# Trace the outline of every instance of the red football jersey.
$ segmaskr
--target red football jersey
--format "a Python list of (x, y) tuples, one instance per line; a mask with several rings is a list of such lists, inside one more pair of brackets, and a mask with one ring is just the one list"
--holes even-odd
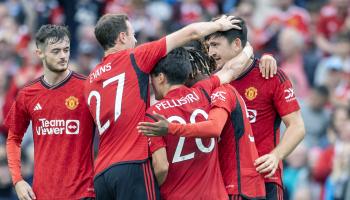
[(33, 189), (37, 199), (79, 199), (85, 197), (94, 197), (93, 180), (93, 148), (94, 124), (81, 89), (83, 87), (86, 78), (71, 71), (68, 77), (59, 84), (54, 86), (47, 85), (42, 76), (20, 90), (14, 103), (6, 119), (5, 123), (8, 128), (20, 138), (22, 138), (28, 126), (30, 121), (32, 121), (32, 126), (34, 142), (34, 172)]
[[(293, 87), (290, 81), (282, 70), (278, 69), (277, 75), (269, 79), (264, 79), (260, 74), (258, 66), (259, 61), (255, 59), (247, 73), (244, 74), (239, 78), (231, 83), (237, 90), (243, 98), (246, 104), (254, 136), (257, 149), (260, 156), (270, 153), (277, 145), (280, 139), (280, 131), (281, 117), (291, 113), (300, 109), (297, 100), (295, 96)], [(274, 182), (282, 185), (282, 162), (280, 162), (274, 176), (270, 178), (265, 179), (265, 182)]]
[(227, 192), (233, 195), (241, 195), (250, 199), (265, 198), (265, 188), (263, 176), (257, 172), (254, 165), (254, 161), (258, 158), (258, 153), (255, 145), (253, 133), (249, 121), (245, 104), (243, 100), (236, 90), (230, 84), (226, 84), (215, 89), (211, 96), (212, 104), (212, 108), (218, 107), (224, 109), (229, 113), (229, 117), (221, 134), (219, 144), (219, 158), (221, 170)]
[[(227, 194), (223, 182), (218, 160), (217, 138), (187, 138), (174, 136), (170, 134), (164, 137), (155, 137), (149, 138), (151, 153), (162, 147), (166, 146), (167, 156), (169, 163), (169, 171), (166, 180), (161, 187), (161, 195), (163, 199), (174, 200), (183, 199), (181, 200), (205, 199), (220, 200), (227, 199)], [(199, 82), (193, 88), (182, 87), (172, 90), (160, 101), (147, 110), (146, 121), (153, 121), (152, 116), (153, 111), (165, 116), (171, 122), (186, 124), (187, 123), (193, 123), (203, 121), (207, 119), (210, 106), (210, 98), (209, 94), (220, 84), (217, 77), (213, 76), (212, 78)]]
[(149, 105), (149, 79), (148, 75), (155, 65), (166, 53), (166, 38), (160, 40), (144, 44), (133, 49), (124, 50), (104, 57), (102, 62), (96, 66), (94, 70), (90, 73), (89, 78), (86, 82), (85, 87), (85, 95), (91, 112), (100, 134), (100, 140), (97, 158), (95, 162), (95, 176), (112, 165), (127, 162), (142, 162), (148, 158), (148, 151), (147, 138), (138, 132), (136, 127), (139, 122), (144, 120), (146, 109)]

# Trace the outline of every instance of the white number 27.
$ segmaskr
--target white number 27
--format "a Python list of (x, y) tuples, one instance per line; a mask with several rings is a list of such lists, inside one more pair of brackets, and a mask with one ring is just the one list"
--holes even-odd
[[(108, 79), (103, 82), (103, 88), (116, 81), (118, 81), (118, 85), (116, 91), (115, 101), (114, 110), (114, 122), (117, 120), (121, 113), (121, 105), (123, 92), (125, 79), (125, 73), (123, 73)], [(99, 134), (101, 135), (109, 128), (110, 124), (110, 120), (107, 120), (102, 126), (101, 123), (100, 119), (101, 109), (101, 96), (99, 92), (95, 90), (94, 90), (89, 93), (88, 100), (88, 105), (91, 106), (91, 101), (92, 97), (96, 97), (96, 114), (95, 118), (98, 130), (99, 130)]]

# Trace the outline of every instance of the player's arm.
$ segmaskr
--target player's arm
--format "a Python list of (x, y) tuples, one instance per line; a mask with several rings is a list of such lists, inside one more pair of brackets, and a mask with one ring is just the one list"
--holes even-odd
[(293, 112), (282, 117), (283, 122), (286, 126), (286, 130), (280, 142), (271, 153), (265, 155), (259, 158), (255, 161), (255, 165), (259, 165), (256, 170), (260, 173), (265, 173), (270, 172), (264, 177), (269, 177), (273, 176), (278, 166), (279, 161), (285, 158), (295, 149), (297, 145), (301, 142), (305, 135), (305, 131), (304, 124), (301, 114), (300, 110)]
[(223, 15), (221, 18), (213, 22), (200, 22), (191, 24), (173, 33), (166, 36), (166, 39), (167, 53), (178, 47), (182, 46), (189, 42), (189, 41), (201, 39), (201, 38), (206, 36), (217, 31), (225, 31), (233, 28), (238, 29), (242, 29), (237, 25), (234, 24), (239, 22), (239, 20), (234, 19), (233, 20), (234, 16), (227, 16)]
[(282, 117), (282, 121), (283, 121), (286, 127), (286, 131), (284, 133), (280, 143), (272, 152), (276, 152), (280, 159), (283, 159), (287, 157), (296, 147), (303, 139), (305, 135), (305, 129), (304, 124), (300, 110), (299, 110)]
[(159, 121), (155, 122), (140, 122), (137, 127), (140, 133), (142, 133), (147, 136), (161, 136), (169, 134), (186, 137), (203, 137), (201, 138), (210, 137), (219, 137), (225, 125), (228, 115), (227, 111), (225, 109), (217, 107), (213, 107), (215, 108), (211, 109), (208, 115), (208, 120), (200, 122), (187, 124), (169, 123), (165, 117), (154, 112), (153, 115)]
[(152, 153), (152, 164), (154, 168), (155, 175), (157, 179), (159, 186), (161, 186), (164, 182), (166, 179), (168, 173), (169, 165), (168, 161), (165, 147), (160, 148)]
[(230, 83), (232, 81), (236, 79), (245, 71), (249, 68), (249, 61), (253, 56), (253, 49), (249, 43), (247, 43), (247, 44), (239, 54), (235, 57), (230, 60), (217, 72), (215, 74), (220, 80), (220, 84)]
[[(234, 80), (236, 79), (242, 74), (250, 67), (248, 63), (253, 57), (253, 49), (249, 43), (247, 43), (245, 47), (243, 49), (237, 56), (230, 60), (224, 65), (222, 69), (215, 73), (218, 77), (220, 79), (220, 83), (222, 84), (229, 83)], [(269, 77), (273, 77), (277, 72), (277, 63), (275, 59), (272, 55), (268, 54), (264, 54), (261, 58), (259, 64), (260, 73), (261, 73), (264, 78), (268, 79)]]
[(17, 134), (9, 130), (7, 141), (7, 153), (9, 169), (11, 173), (13, 184), (14, 184), (17, 195), (20, 200), (27, 200), (36, 199), (35, 195), (30, 185), (25, 181), (23, 179), (21, 175), (21, 144), (23, 136), (23, 134)]

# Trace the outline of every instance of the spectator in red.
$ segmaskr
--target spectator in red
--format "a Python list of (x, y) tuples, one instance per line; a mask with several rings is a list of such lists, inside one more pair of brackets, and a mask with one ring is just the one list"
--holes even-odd
[(340, 48), (332, 47), (332, 43), (336, 40), (338, 33), (342, 31), (350, 30), (350, 0), (330, 0), (330, 3), (326, 5), (321, 9), (320, 14), (319, 20), (317, 26), (317, 44), (319, 48), (328, 54), (332, 54), (343, 50)]
[(303, 8), (297, 6), (293, 4), (293, 0), (280, 0), (276, 2), (278, 10), (269, 16), (265, 22), (265, 24), (263, 27), (264, 32), (263, 37), (265, 40), (264, 45), (266, 46), (268, 42), (271, 50), (276, 50), (276, 37), (281, 30), (286, 27), (292, 27), (301, 32), (304, 37), (307, 41), (309, 38), (309, 32), (310, 16), (307, 10)]

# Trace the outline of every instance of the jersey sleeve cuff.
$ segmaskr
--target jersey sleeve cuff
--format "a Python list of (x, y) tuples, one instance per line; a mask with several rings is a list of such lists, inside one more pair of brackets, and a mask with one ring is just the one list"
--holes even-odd
[(156, 151), (161, 148), (166, 147), (166, 145), (164, 144), (159, 144), (161, 143), (157, 144), (154, 144), (150, 146), (150, 151), (152, 155), (155, 151)]

